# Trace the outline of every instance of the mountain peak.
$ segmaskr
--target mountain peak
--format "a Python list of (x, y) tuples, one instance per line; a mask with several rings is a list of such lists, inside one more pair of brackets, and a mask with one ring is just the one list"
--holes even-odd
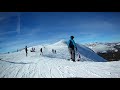
[(67, 42), (63, 39), (57, 42), (61, 43), (65, 43)]
[(53, 44), (54, 45), (64, 45), (62, 44), (66, 45), (67, 43), (68, 42), (63, 39)]

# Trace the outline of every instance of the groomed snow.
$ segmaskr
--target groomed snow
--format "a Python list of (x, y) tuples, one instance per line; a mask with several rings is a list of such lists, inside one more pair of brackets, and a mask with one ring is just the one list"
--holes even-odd
[[(107, 61), (96, 54), (90, 49), (86, 47), (83, 45), (78, 45), (77, 43), (78, 51), (76, 55), (77, 59), (76, 57), (77, 60), (78, 56), (77, 54), (80, 53), (81, 57), (81, 61), (77, 62), (68, 61), (67, 59), (70, 58), (67, 46), (65, 41), (63, 40), (60, 41), (54, 44), (48, 45), (46, 45), (32, 46), (36, 48), (36, 52), (30, 52), (31, 47), (27, 49), (29, 50), (28, 54), (28, 57), (25, 56), (25, 51), (23, 50), (18, 52), (6, 54), (0, 54), (0, 77), (3, 78), (119, 78), (120, 76), (120, 61), (109, 62), (105, 62)], [(43, 50), (43, 56), (40, 56), (40, 51), (39, 51), (42, 46)], [(55, 49), (57, 52), (57, 54), (53, 54), (51, 49)]]

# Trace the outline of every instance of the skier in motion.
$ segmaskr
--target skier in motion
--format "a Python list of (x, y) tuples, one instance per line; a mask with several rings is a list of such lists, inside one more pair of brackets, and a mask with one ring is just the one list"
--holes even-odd
[(72, 61), (75, 62), (75, 48), (77, 52), (77, 48), (74, 40), (73, 41), (74, 37), (75, 36), (70, 36), (70, 40), (68, 42), (68, 48), (71, 58)]

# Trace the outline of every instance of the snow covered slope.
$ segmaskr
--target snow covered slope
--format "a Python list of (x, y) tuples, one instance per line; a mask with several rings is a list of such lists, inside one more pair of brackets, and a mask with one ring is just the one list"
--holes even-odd
[(94, 51), (87, 47), (83, 45), (78, 45), (77, 43), (78, 51), (81, 55), (82, 56), (85, 58), (88, 58), (83, 60), (87, 61), (85, 60), (89, 61), (87, 60), (91, 61), (102, 62), (108, 61), (104, 59), (96, 54)]
[[(80, 60), (83, 61), (93, 61), (102, 62), (106, 61), (106, 60), (96, 54), (94, 51), (87, 47), (86, 46), (77, 44), (77, 51), (76, 56), (78, 59), (78, 52), (80, 54), (82, 59)], [(48, 48), (52, 49), (54, 46), (54, 49), (56, 49), (58, 53), (58, 55), (54, 57), (59, 58), (66, 59), (70, 58), (68, 50), (67, 42), (63, 40), (60, 41), (54, 44), (48, 46)]]
[[(82, 61), (78, 62), (67, 61), (68, 58), (70, 58), (68, 51), (68, 49), (65, 41), (63, 40), (62, 40), (58, 42), (50, 45), (43, 45), (33, 46), (35, 49), (36, 47), (36, 52), (30, 52), (30, 51), (32, 47), (28, 47), (28, 51), (29, 49), (27, 58), (25, 55), (25, 51), (23, 50), (18, 52), (6, 54), (0, 54), (0, 77), (7, 78), (67, 78), (71, 77), (86, 78), (108, 78), (112, 77), (112, 78), (116, 77), (120, 77), (120, 65), (119, 67), (120, 61), (112, 62), (104, 62), (107, 61), (100, 57), (96, 54), (90, 49), (82, 45), (78, 45), (77, 43), (78, 51), (81, 55), (81, 60)], [(43, 56), (40, 56), (40, 50), (41, 46), (43, 49)], [(52, 53), (52, 49), (54, 49), (58, 52), (55, 54)], [(77, 58), (77, 53), (76, 56)]]

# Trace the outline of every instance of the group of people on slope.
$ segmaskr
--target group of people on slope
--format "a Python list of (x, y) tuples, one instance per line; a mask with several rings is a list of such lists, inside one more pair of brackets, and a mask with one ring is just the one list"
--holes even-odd
[[(25, 50), (26, 56), (28, 55), (28, 51), (27, 46), (25, 46)], [(40, 55), (43, 55), (43, 51), (41, 47), (40, 51)], [(31, 52), (35, 52), (35, 47), (34, 49), (33, 47)]]
[[(26, 45), (25, 47), (26, 57), (28, 54), (28, 50)], [(44, 49), (40, 48), (40, 55), (43, 55), (43, 50)], [(56, 55), (56, 50), (52, 49), (52, 53), (55, 53)], [(35, 48), (32, 48), (31, 52), (35, 52)]]
[(56, 50), (52, 49), (52, 53), (56, 54)]
[[(74, 63), (75, 61), (75, 54), (77, 50), (77, 48), (76, 44), (74, 40), (74, 36), (70, 36), (70, 41), (69, 39), (67, 46), (68, 44), (68, 48), (70, 55), (70, 61), (71, 59)], [(27, 47), (27, 46), (25, 47), (26, 57), (28, 53), (27, 50), (28, 52)], [(43, 55), (43, 51), (41, 47), (40, 51), (40, 55)], [(52, 52), (55, 53), (56, 53), (56, 50), (52, 49)], [(80, 59), (80, 54), (79, 57)]]
[(35, 48), (32, 48), (31, 52), (35, 52)]

